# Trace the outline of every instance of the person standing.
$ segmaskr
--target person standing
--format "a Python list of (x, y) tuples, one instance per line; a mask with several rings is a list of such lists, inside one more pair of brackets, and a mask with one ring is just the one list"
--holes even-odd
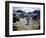
[(29, 15), (26, 19), (27, 21), (27, 25), (29, 25), (30, 16)]

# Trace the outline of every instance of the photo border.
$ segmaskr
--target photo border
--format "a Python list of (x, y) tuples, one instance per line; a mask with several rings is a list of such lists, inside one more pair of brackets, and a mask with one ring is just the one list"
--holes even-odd
[[(14, 1), (5, 1), (5, 36), (8, 37), (14, 37), (18, 36), (16, 37), (21, 36), (27, 36), (38, 35), (44, 35), (45, 33), (45, 3), (41, 3), (33, 2), (26, 2)], [(43, 5), (43, 26), (44, 24), (43, 29), (43, 33), (32, 34), (28, 34), (16, 35), (9, 35), (9, 3), (15, 3), (26, 4), (34, 4), (39, 5)]]

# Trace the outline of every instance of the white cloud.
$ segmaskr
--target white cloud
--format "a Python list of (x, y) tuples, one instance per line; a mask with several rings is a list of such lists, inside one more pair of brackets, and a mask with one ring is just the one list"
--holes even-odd
[(27, 12), (25, 13), (29, 12), (32, 12), (36, 10), (40, 10), (40, 8), (30, 7), (14, 7), (12, 8), (16, 11), (17, 10), (21, 10)]

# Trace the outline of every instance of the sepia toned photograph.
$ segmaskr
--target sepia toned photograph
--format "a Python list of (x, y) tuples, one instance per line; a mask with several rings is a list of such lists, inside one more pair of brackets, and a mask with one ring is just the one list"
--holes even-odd
[(40, 30), (40, 8), (27, 7), (13, 7), (13, 31), (18, 31), (21, 30), (19, 31), (26, 30)]

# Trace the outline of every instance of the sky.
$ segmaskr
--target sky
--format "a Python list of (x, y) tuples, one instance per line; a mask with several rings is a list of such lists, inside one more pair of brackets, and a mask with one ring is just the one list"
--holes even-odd
[(13, 10), (18, 11), (16, 10), (21, 10), (27, 12), (25, 13), (29, 12), (32, 12), (36, 10), (40, 10), (40, 8), (30, 7), (13, 7)]

